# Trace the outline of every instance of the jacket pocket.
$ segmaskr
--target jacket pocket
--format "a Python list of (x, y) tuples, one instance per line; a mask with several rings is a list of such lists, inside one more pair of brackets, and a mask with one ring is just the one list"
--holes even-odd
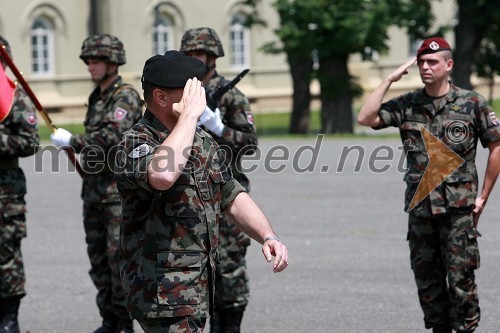
[(465, 230), (466, 238), (465, 242), (466, 244), (465, 254), (466, 266), (471, 269), (478, 269), (480, 266), (480, 257), (477, 238), (482, 235), (474, 228), (468, 228)]
[(456, 119), (449, 119), (447, 120), (443, 120), (443, 129), (442, 140), (449, 148), (458, 153), (462, 153), (469, 150), (474, 149), (475, 142), (474, 133), (475, 135), (474, 129), (471, 125), (471, 123), (467, 121)]
[(0, 228), (5, 239), (20, 239), (26, 237), (26, 208), (24, 202), (7, 202), (1, 207), (0, 218)]
[(459, 173), (455, 172), (455, 173), (451, 175), (445, 179), (445, 196), (447, 203), (448, 207), (453, 208), (466, 208), (471, 207), (474, 205), (477, 192), (477, 185), (474, 180), (474, 176), (470, 173)]
[(156, 269), (157, 281), (157, 296), (158, 304), (173, 306), (179, 306), (186, 305), (195, 306), (200, 304), (200, 281), (202, 269), (202, 262), (203, 256), (201, 252), (193, 251), (172, 251), (157, 253)]

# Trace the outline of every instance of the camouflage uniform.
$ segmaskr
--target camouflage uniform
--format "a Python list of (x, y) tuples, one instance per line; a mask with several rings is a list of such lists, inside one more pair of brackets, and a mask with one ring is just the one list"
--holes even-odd
[(140, 322), (143, 328), (152, 324), (158, 326), (175, 317), (186, 317), (171, 320), (198, 321), (202, 328), (209, 314), (209, 306), (213, 292), (213, 273), (218, 243), (218, 225), (220, 214), (244, 188), (234, 179), (226, 166), (218, 146), (211, 136), (199, 128), (196, 132), (192, 151), (184, 172), (170, 189), (161, 192), (154, 189), (148, 184), (147, 169), (158, 147), (171, 133), (147, 110), (142, 120), (123, 136), (120, 164), (124, 168), (115, 170), (122, 202), (122, 224), (120, 269), (130, 314)]
[[(234, 224), (230, 224), (223, 213), (219, 228), (219, 260), (216, 266), (216, 286), (215, 303), (218, 310), (215, 314), (222, 317), (241, 317), (249, 301), (249, 284), (245, 258), (247, 248), (250, 244), (250, 238), (242, 232)], [(231, 165), (234, 176), (249, 192), (250, 184), (248, 179), (241, 171), (241, 157), (246, 154), (251, 153), (258, 142), (249, 101), (237, 88), (233, 88), (224, 94), (218, 104), (220, 111), (220, 116), (224, 125), (224, 129), (221, 137), (209, 132), (214, 138), (223, 150), (225, 154), (226, 164)], [(221, 58), (224, 52), (217, 34), (211, 28), (197, 28), (186, 31), (182, 39), (180, 52), (199, 51)], [(219, 87), (230, 82), (215, 72), (205, 86), (208, 95)], [(217, 318), (211, 321), (211, 332), (217, 332), (225, 329), (217, 327), (223, 324), (224, 318)]]
[[(88, 108), (84, 122), (85, 134), (71, 136), (70, 145), (77, 153), (81, 153), (83, 160), (82, 167), (84, 172), (81, 196), (83, 200), (83, 222), (86, 235), (87, 251), (90, 260), (91, 268), (89, 272), (92, 280), (98, 291), (97, 302), (100, 314), (105, 320), (115, 321), (122, 319), (129, 318), (125, 303), (125, 298), (121, 284), (119, 272), (119, 245), (121, 206), (120, 199), (113, 171), (117, 146), (120, 140), (121, 134), (132, 127), (142, 117), (142, 102), (138, 93), (132, 86), (123, 82), (122, 77), (118, 76), (103, 92), (99, 86), (91, 93), (88, 102)], [(81, 57), (85, 62), (89, 58), (103, 58), (98, 54), (94, 54), (92, 50), (100, 50), (90, 45), (88, 52), (85, 48), (88, 40), (98, 44), (101, 40), (106, 41), (107, 35), (99, 35), (85, 40)], [(112, 59), (114, 63), (121, 64), (126, 63), (124, 58)]]
[(20, 298), (26, 294), (25, 287), (25, 276), (21, 251), (21, 239), (27, 236), (25, 214), (26, 210), (24, 197), (26, 193), (26, 181), (23, 171), (18, 165), (18, 158), (32, 155), (39, 149), (39, 137), (37, 128), (36, 109), (32, 102), (19, 84), (15, 91), (12, 108), (6, 117), (0, 124), (0, 240), (0, 310), (3, 318), (6, 310), (5, 299)]
[[(472, 212), (477, 194), (478, 180), (475, 161), (477, 143), (479, 138), (484, 148), (490, 143), (500, 139), (500, 127), (492, 115), (493, 110), (481, 96), (474, 92), (461, 89), (452, 84), (448, 94), (438, 99), (427, 96), (423, 90), (414, 91), (393, 99), (383, 104), (379, 113), (382, 122), (379, 128), (391, 126), (399, 127), (402, 139), (405, 145), (408, 169), (404, 177), (407, 187), (405, 198), (405, 210), (407, 211), (428, 163), (429, 159), (420, 130), (421, 125), (466, 161), (461, 166), (414, 208), (409, 211), (409, 229), (407, 238), (409, 242), (411, 263), (414, 273), (426, 327), (431, 328), (445, 327), (451, 324), (454, 329), (460, 332), (472, 332), (477, 327), (480, 317), (480, 312), (474, 270), (479, 267), (478, 233), (473, 226), (473, 216)], [(452, 132), (454, 126), (462, 129), (463, 136), (458, 141)]]

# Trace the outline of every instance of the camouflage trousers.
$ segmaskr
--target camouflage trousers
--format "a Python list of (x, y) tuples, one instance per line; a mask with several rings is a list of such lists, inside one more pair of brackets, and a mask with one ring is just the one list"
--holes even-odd
[(195, 316), (189, 316), (185, 317), (180, 317), (158, 318), (144, 318), (136, 319), (144, 331), (146, 333), (199, 333), (203, 332), (206, 322), (206, 318), (199, 318)]
[(223, 310), (238, 310), (243, 311), (248, 303), (249, 295), (249, 283), (245, 257), (247, 248), (250, 244), (250, 238), (242, 232), (233, 224), (228, 223), (227, 219), (223, 216), (220, 221), (219, 228), (219, 260), (216, 265), (215, 280), (215, 308)]
[(26, 237), (25, 202), (23, 198), (2, 198), (0, 201), (0, 291), (0, 298), (6, 298), (14, 296), (23, 296), (26, 294), (25, 287), (25, 274), (23, 260), (21, 250), (21, 240)]
[(449, 215), (440, 217), (424, 218), (410, 215), (408, 236), (411, 264), (417, 285), (420, 304), (424, 314), (425, 328), (438, 328), (450, 326), (458, 332), (473, 332), (478, 325), (480, 317), (480, 311), (474, 270), (479, 267), (480, 262), (477, 238), (479, 234), (473, 227), (473, 217), (471, 212), (463, 214)]
[(124, 319), (129, 317), (125, 301), (125, 295), (121, 283), (119, 268), (119, 255), (121, 203), (92, 203), (84, 200), (83, 214), (84, 216), (84, 227), (86, 236), (87, 252), (90, 260), (91, 268), (89, 272), (91, 278), (98, 291), (96, 299), (100, 314), (103, 318), (107, 318), (111, 319), (120, 318)]

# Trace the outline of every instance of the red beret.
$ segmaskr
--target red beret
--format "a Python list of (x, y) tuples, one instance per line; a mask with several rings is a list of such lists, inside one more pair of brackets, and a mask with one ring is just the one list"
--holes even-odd
[(440, 37), (430, 37), (432, 38), (425, 39), (420, 47), (417, 52), (417, 59), (420, 55), (438, 52), (447, 50), (451, 51), (451, 47), (450, 46), (446, 40)]

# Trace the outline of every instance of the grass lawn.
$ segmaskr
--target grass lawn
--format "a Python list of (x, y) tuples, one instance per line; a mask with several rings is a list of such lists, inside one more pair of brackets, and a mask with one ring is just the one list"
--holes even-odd
[[(296, 137), (303, 137), (303, 135), (292, 135), (287, 132), (290, 125), (290, 113), (254, 113), (254, 119), (257, 131), (259, 137), (279, 136)], [(312, 111), (311, 114), (309, 135), (316, 135), (319, 131), (321, 127), (320, 120), (320, 111)], [(65, 124), (60, 126), (75, 134), (84, 132), (83, 124), (77, 124)], [(39, 122), (39, 131), (42, 140), (49, 140), (49, 136), (50, 132), (43, 122)], [(330, 135), (333, 137), (349, 137), (353, 136), (358, 137), (370, 137), (370, 135), (356, 134), (346, 134), (344, 135)], [(500, 110), (500, 98), (493, 101), (492, 105), (495, 110)], [(396, 137), (399, 135), (387, 134), (377, 134), (377, 137), (383, 136)], [(499, 119), (500, 117), (500, 113), (496, 112)]]
[[(259, 113), (254, 115), (254, 119), (257, 130), (259, 136), (288, 136), (288, 129), (290, 122), (290, 113)], [(320, 126), (320, 115), (319, 110), (311, 113), (311, 117), (310, 134), (318, 133)], [(75, 134), (84, 133), (84, 129), (83, 124), (71, 123), (73, 124), (63, 124), (59, 126)], [(50, 131), (41, 120), (39, 123), (39, 132), (42, 140), (49, 140)]]

